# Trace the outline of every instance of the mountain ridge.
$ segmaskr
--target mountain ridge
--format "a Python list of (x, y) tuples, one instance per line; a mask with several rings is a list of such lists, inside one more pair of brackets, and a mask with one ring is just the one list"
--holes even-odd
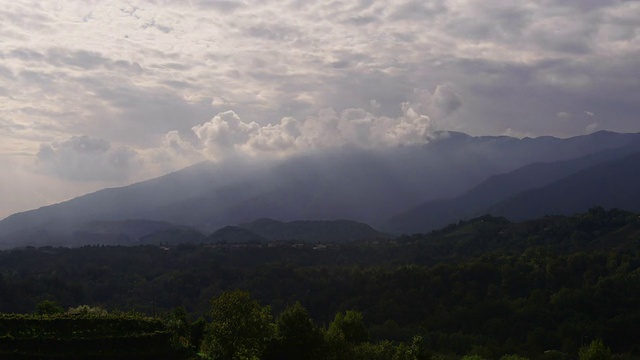
[(524, 191), (545, 186), (591, 166), (622, 158), (630, 154), (640, 151), (640, 141), (635, 141), (624, 147), (606, 150), (575, 159), (554, 162), (529, 164), (510, 172), (493, 175), (470, 190), (456, 197), (430, 201), (390, 218), (383, 228), (390, 231), (411, 233), (422, 232), (427, 232), (457, 221), (471, 218), (489, 212), (492, 205)]
[(640, 134), (623, 134), (604, 132), (565, 139), (549, 137), (519, 139), (510, 137), (478, 137), (451, 132), (423, 145), (407, 146), (372, 150), (354, 149), (335, 150), (271, 161), (245, 161), (221, 163), (201, 163), (157, 178), (123, 187), (106, 189), (42, 208), (11, 215), (0, 222), (0, 243), (4, 246), (18, 245), (32, 234), (40, 232), (47, 233), (54, 245), (59, 237), (67, 235), (89, 221), (119, 221), (129, 219), (144, 219), (191, 227), (202, 232), (212, 232), (226, 225), (242, 223), (265, 217), (277, 218), (282, 221), (348, 219), (369, 224), (377, 228), (395, 214), (433, 199), (456, 196), (469, 190), (491, 176), (513, 170), (533, 162), (567, 160), (612, 148), (620, 148), (640, 139)]
[(555, 215), (569, 215), (583, 211), (591, 207), (599, 206), (605, 209), (617, 208), (628, 211), (640, 211), (640, 167), (640, 151), (622, 158), (609, 161), (586, 168), (557, 181), (542, 187), (527, 190), (494, 205), (489, 209), (490, 213), (500, 216), (506, 216), (515, 221), (521, 221), (550, 214)]

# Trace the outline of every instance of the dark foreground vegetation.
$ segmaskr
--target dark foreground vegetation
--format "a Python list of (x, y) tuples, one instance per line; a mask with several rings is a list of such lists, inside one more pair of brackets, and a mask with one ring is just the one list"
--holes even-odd
[(403, 236), (392, 241), (365, 241), (347, 244), (299, 244), (288, 242), (270, 244), (210, 244), (136, 247), (26, 248), (0, 252), (0, 330), (0, 358), (68, 358), (72, 348), (81, 349), (92, 358), (195, 358), (199, 356), (217, 359), (456, 359), (590, 359), (636, 359), (640, 357), (637, 335), (640, 331), (640, 219), (638, 214), (595, 208), (587, 213), (571, 217), (547, 217), (517, 224), (487, 216), (460, 223), (426, 235)]

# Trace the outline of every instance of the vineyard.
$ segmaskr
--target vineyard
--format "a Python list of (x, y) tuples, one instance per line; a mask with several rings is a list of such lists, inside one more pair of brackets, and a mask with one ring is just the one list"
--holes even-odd
[(162, 321), (136, 314), (72, 315), (66, 313), (41, 315), (37, 314), (0, 314), (0, 358), (33, 359), (127, 359), (131, 358), (142, 359), (155, 359), (172, 358), (169, 339), (171, 335)]

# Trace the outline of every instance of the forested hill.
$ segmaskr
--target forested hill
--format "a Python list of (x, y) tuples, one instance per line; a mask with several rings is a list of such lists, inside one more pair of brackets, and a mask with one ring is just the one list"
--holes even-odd
[(274, 315), (298, 300), (318, 324), (328, 324), (339, 311), (356, 310), (362, 313), (371, 341), (391, 340), (408, 341), (415, 335), (422, 336), (424, 347), (435, 353), (480, 354), (492, 359), (507, 353), (525, 354), (532, 359), (541, 358), (545, 350), (554, 349), (569, 354), (576, 354), (581, 344), (592, 339), (603, 339), (614, 352), (627, 354), (633, 358), (640, 356), (636, 335), (640, 332), (640, 309), (637, 305), (637, 296), (640, 292), (640, 216), (635, 213), (595, 208), (581, 215), (546, 217), (515, 224), (503, 218), (486, 216), (455, 224), (429, 234), (405, 236), (390, 240), (365, 241), (346, 244), (283, 244), (279, 248), (258, 244), (180, 245), (174, 247), (142, 246), (89, 246), (78, 248), (23, 248), (0, 252), (0, 312), (30, 312), (42, 300), (53, 300), (65, 308), (86, 304), (113, 309), (135, 309), (150, 314), (182, 306), (194, 317), (207, 314), (212, 298), (227, 290), (246, 289), (261, 303), (270, 305)]
[(366, 224), (348, 220), (316, 221), (299, 221), (283, 222), (270, 219), (264, 218), (248, 223), (240, 224), (238, 227), (248, 230), (270, 240), (314, 242), (348, 242), (366, 239), (380, 239), (387, 238), (389, 236), (377, 231)]

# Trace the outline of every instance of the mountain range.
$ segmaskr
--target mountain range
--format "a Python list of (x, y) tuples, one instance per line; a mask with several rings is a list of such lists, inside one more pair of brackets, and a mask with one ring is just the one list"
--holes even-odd
[[(512, 220), (524, 219), (548, 213), (582, 211), (591, 206), (619, 207), (635, 210), (638, 204), (631, 184), (638, 183), (637, 172), (623, 170), (632, 167), (638, 170), (636, 153), (640, 151), (640, 135), (602, 132), (565, 139), (545, 137), (519, 139), (505, 136), (474, 136), (453, 132), (440, 132), (428, 144), (371, 150), (345, 148), (268, 161), (237, 160), (220, 163), (204, 162), (158, 178), (118, 188), (105, 189), (60, 203), (12, 215), (0, 222), (0, 247), (9, 247), (33, 244), (64, 245), (76, 246), (95, 242), (87, 240), (90, 234), (99, 234), (106, 224), (137, 224), (135, 230), (128, 229), (119, 242), (125, 244), (137, 243), (141, 238), (165, 231), (165, 239), (172, 231), (184, 234), (187, 229), (206, 234), (230, 225), (247, 224), (264, 217), (286, 222), (309, 220), (328, 220), (347, 219), (368, 224), (386, 232), (422, 232), (486, 212), (502, 215)], [(612, 175), (620, 181), (608, 182)]]
[(552, 162), (541, 162), (527, 165), (513, 171), (492, 176), (470, 190), (456, 197), (429, 201), (391, 218), (384, 227), (392, 232), (422, 233), (437, 229), (458, 221), (472, 218), (485, 214), (503, 216), (513, 221), (527, 220), (549, 214), (567, 215), (584, 211), (593, 206), (602, 206), (606, 208), (621, 208), (633, 211), (640, 210), (640, 201), (638, 187), (640, 181), (639, 164), (640, 142), (632, 142), (622, 147), (606, 150), (575, 159)]

